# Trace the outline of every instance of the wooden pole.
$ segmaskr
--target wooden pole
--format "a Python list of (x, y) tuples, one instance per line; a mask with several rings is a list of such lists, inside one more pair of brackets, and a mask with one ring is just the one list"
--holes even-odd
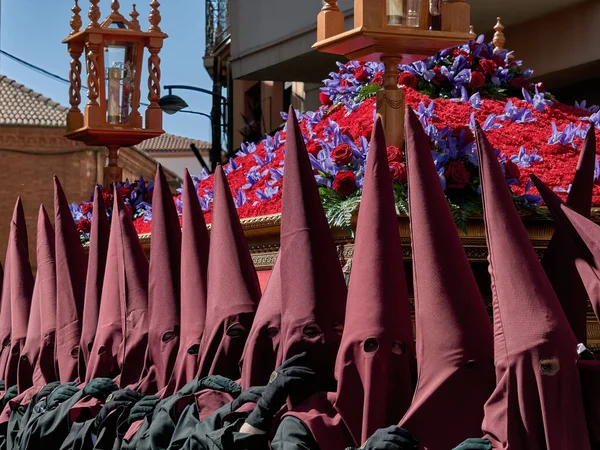
[(398, 87), (398, 67), (402, 58), (399, 56), (382, 56), (381, 59), (385, 66), (384, 81), (384, 88), (377, 93), (377, 114), (381, 117), (386, 137), (386, 142), (388, 146), (394, 146), (402, 150), (404, 142), (404, 110), (405, 98), (404, 91)]

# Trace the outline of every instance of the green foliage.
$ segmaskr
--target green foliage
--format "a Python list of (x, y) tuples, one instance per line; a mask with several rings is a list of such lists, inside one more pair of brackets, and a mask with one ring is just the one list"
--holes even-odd
[(341, 198), (335, 191), (322, 185), (319, 190), (324, 210), (326, 214), (328, 221), (330, 227), (335, 227), (344, 229), (349, 232), (353, 237), (354, 233), (352, 227), (352, 217), (357, 210), (361, 199), (361, 192), (357, 191), (345, 198)]
[(378, 91), (383, 87), (376, 83), (370, 83), (372, 84), (367, 84), (361, 87), (358, 92), (354, 100), (356, 103), (360, 103), (367, 99), (376, 95)]

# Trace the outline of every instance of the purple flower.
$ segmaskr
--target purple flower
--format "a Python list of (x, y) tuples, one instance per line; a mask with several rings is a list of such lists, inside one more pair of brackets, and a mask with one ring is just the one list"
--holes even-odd
[(504, 120), (509, 119), (515, 122), (520, 123), (534, 122), (537, 120), (531, 117), (532, 113), (531, 111), (524, 107), (517, 109), (513, 104), (511, 100), (508, 100), (505, 109), (505, 114), (499, 116), (499, 120)]
[(272, 199), (278, 192), (279, 191), (279, 187), (273, 187), (267, 186), (262, 192), (259, 188), (255, 191), (258, 198), (263, 201)]
[(530, 180), (526, 183), (525, 191), (524, 195), (520, 196), (520, 198), (524, 202), (526, 206), (537, 206), (541, 205), (542, 201), (542, 197), (537, 195), (530, 194), (526, 193), (529, 192), (532, 186), (532, 184)]
[(247, 198), (245, 193), (243, 189), (238, 189), (235, 193), (233, 200), (235, 205), (238, 209), (246, 203), (248, 199)]
[(511, 161), (516, 164), (521, 168), (526, 167), (530, 167), (533, 162), (539, 162), (543, 161), (543, 158), (537, 155), (538, 150), (534, 150), (530, 155), (528, 155), (524, 146), (522, 146), (519, 151), (519, 154), (511, 156)]
[(581, 102), (575, 101), (574, 107), (582, 109), (593, 113), (599, 112), (600, 108), (598, 105), (592, 105), (588, 107), (587, 108), (587, 103), (585, 99)]
[(436, 117), (435, 112), (434, 114), (435, 106), (433, 99), (426, 108), (422, 100), (419, 104), (417, 110), (414, 110), (419, 119), (424, 126), (427, 125), (429, 119)]
[(522, 91), (525, 101), (533, 105), (534, 108), (539, 111), (544, 111), (546, 106), (550, 106), (554, 103), (550, 100), (546, 99), (543, 93), (540, 93), (536, 85), (535, 90), (535, 94), (533, 98), (531, 96), (528, 91), (524, 88), (522, 88)]
[(581, 131), (581, 125), (576, 126), (572, 123), (568, 124), (562, 132), (558, 131), (555, 121), (551, 123), (552, 129), (552, 134), (548, 140), (548, 144), (555, 145), (570, 145), (577, 150), (577, 146), (574, 141), (574, 137), (580, 137)]
[(242, 189), (247, 189), (245, 190), (252, 188), (257, 182), (261, 180), (262, 176), (262, 175), (259, 170), (259, 166), (253, 166), (245, 175), (247, 182), (247, 183), (242, 186)]

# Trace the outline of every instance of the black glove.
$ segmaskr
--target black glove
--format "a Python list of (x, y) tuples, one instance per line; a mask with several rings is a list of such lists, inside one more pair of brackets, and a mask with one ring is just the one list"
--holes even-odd
[(149, 395), (144, 397), (133, 406), (130, 412), (128, 419), (128, 423), (131, 424), (139, 420), (143, 420), (147, 415), (152, 414), (161, 398), (155, 395)]
[(99, 400), (104, 400), (114, 391), (118, 390), (118, 386), (114, 383), (112, 379), (106, 378), (95, 378), (86, 385), (83, 390), (84, 395), (89, 395)]
[(177, 393), (183, 396), (192, 395), (204, 389), (210, 389), (229, 393), (235, 398), (241, 391), (241, 386), (228, 378), (218, 375), (212, 375), (201, 378), (196, 378), (182, 387)]
[(272, 374), (268, 384), (258, 402), (256, 407), (248, 417), (246, 422), (259, 430), (267, 432), (271, 426), (272, 419), (285, 403), (289, 394), (299, 387), (303, 387), (314, 384), (316, 374), (314, 371), (302, 365), (306, 358), (306, 353), (302, 353), (291, 358), (286, 361)]
[(18, 389), (17, 385), (13, 385), (8, 388), (5, 393), (2, 399), (1, 403), (2, 409), (7, 405), (9, 401), (15, 398), (18, 394)]
[(115, 391), (109, 395), (104, 406), (95, 418), (96, 427), (98, 428), (102, 422), (106, 419), (111, 412), (121, 407), (126, 408), (131, 408), (136, 403), (142, 399), (143, 394), (130, 389), (123, 389)]
[(243, 405), (247, 403), (258, 403), (262, 396), (265, 390), (266, 386), (260, 386), (256, 387), (252, 387), (247, 390), (243, 392), (235, 399), (231, 403), (231, 410), (235, 411)]
[(492, 450), (492, 443), (487, 439), (471, 438), (466, 440), (454, 449), (452, 450)]
[(46, 405), (47, 409), (51, 409), (68, 400), (76, 394), (79, 390), (75, 382), (70, 382), (62, 384), (53, 390), (47, 397), (46, 401)]
[(0, 380), (0, 391), (4, 391), (5, 389), (5, 384), (4, 380)]
[(60, 382), (59, 381), (55, 381), (48, 384), (41, 388), (36, 395), (36, 401), (38, 401), (49, 396), (52, 392), (53, 391), (60, 386)]
[(373, 433), (373, 434), (360, 449), (363, 450), (414, 450), (418, 449), (418, 442), (406, 429), (395, 426), (389, 426), (391, 427), (379, 429)]

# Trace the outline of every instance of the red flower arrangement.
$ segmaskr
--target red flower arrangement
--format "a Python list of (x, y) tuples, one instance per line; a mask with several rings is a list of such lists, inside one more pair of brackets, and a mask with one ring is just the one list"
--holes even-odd
[(449, 163), (445, 168), (445, 172), (447, 184), (447, 187), (453, 189), (463, 189), (467, 185), (471, 178), (471, 174), (466, 168), (462, 161), (457, 160)]
[(356, 177), (354, 173), (349, 171), (342, 171), (337, 174), (334, 180), (333, 185), (333, 189), (337, 192), (340, 197), (346, 197), (348, 196), (357, 190)]
[(343, 166), (349, 164), (352, 160), (352, 150), (348, 144), (341, 144), (333, 149), (330, 154), (331, 159), (335, 164)]

